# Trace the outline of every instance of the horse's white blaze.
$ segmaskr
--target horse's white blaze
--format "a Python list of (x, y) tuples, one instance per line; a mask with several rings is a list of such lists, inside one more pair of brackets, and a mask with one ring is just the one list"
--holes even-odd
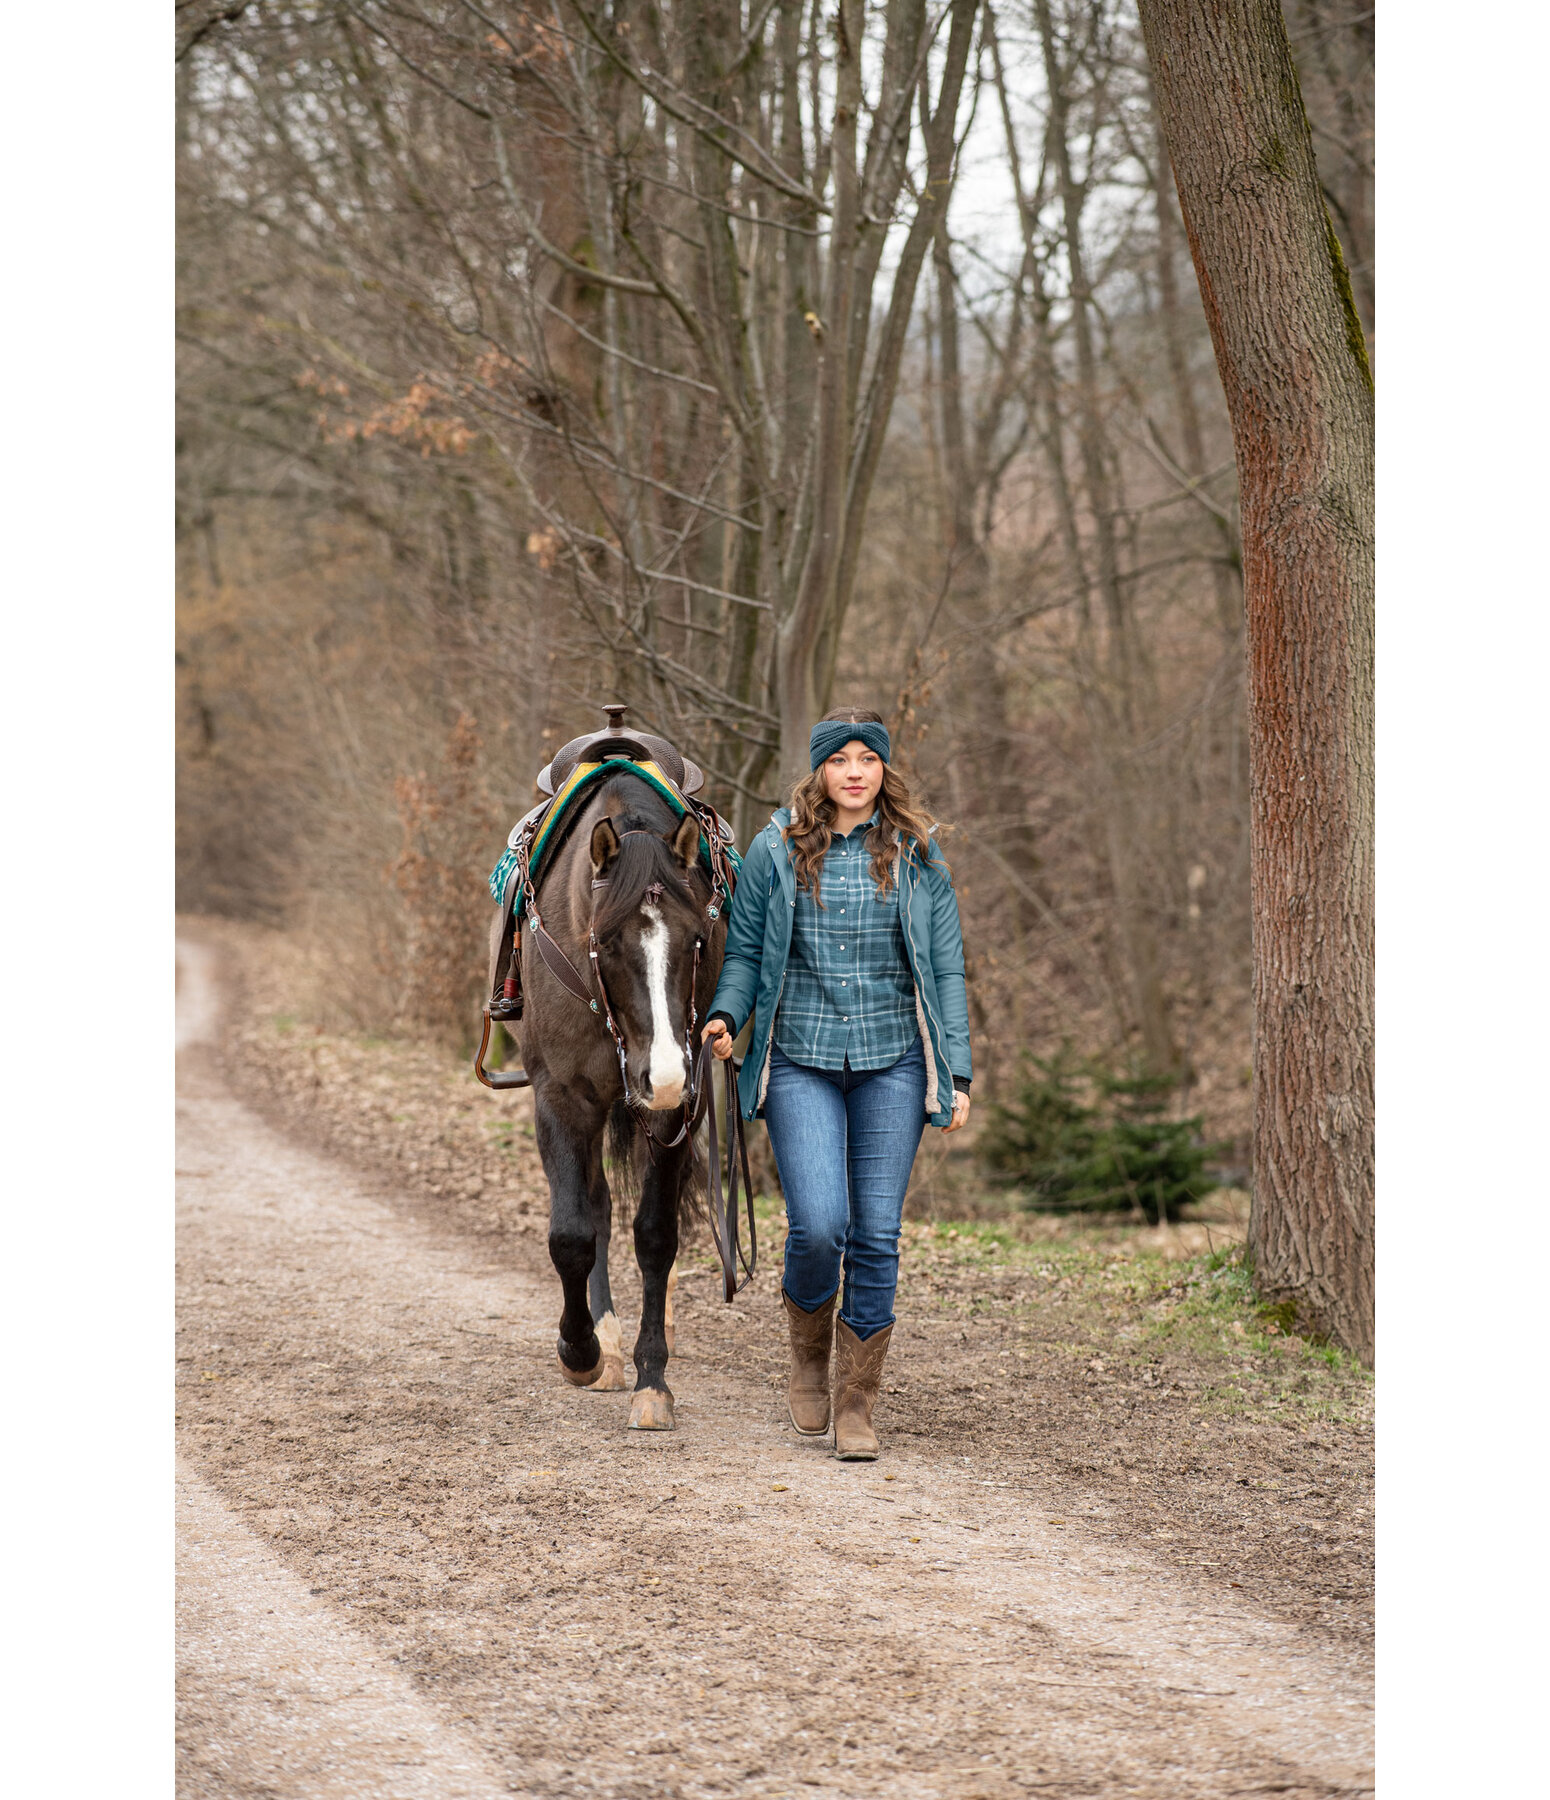
[(667, 972), (669, 936), (665, 921), (655, 907), (644, 905), (642, 910), (649, 924), (640, 938), (646, 961), (647, 983), (652, 1015), (652, 1038), (648, 1070), (652, 1091), (651, 1108), (659, 1111), (676, 1107), (681, 1101), (687, 1075), (682, 1046), (675, 1039), (667, 998)]

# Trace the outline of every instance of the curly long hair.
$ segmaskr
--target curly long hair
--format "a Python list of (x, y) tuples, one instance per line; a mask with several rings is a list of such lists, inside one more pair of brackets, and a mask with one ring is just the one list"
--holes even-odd
[[(878, 801), (879, 818), (865, 840), (879, 897), (887, 893), (895, 878), (896, 838), (906, 849), (913, 842), (922, 858), (946, 866), (931, 836), (934, 820), (912, 798), (907, 783), (893, 767), (885, 763)], [(827, 794), (822, 763), (794, 786), (790, 802), (790, 821), (783, 834), (791, 848), (797, 884), (808, 891), (822, 908), (819, 873), (832, 841), (836, 807)], [(820, 722), (885, 723), (879, 713), (865, 708), (839, 708), (826, 713)]]

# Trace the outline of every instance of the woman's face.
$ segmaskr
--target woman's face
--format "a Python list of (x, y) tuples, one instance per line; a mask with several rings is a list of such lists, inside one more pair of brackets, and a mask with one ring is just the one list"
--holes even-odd
[(870, 814), (882, 786), (884, 763), (877, 753), (859, 740), (852, 740), (828, 758), (823, 766), (826, 792), (830, 800), (838, 807), (864, 816)]

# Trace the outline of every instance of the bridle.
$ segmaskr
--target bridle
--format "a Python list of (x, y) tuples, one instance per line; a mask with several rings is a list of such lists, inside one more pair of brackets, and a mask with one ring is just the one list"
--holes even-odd
[[(683, 1141), (698, 1120), (696, 1108), (696, 1061), (692, 1042), (697, 1019), (698, 970), (705, 939), (704, 931), (696, 931), (683, 1050), (686, 1087), (680, 1106), (683, 1115), (677, 1133), (670, 1139), (659, 1139), (652, 1130), (647, 1116), (651, 1110), (638, 1095), (632, 1094), (628, 1080), (626, 1050), (623, 1035), (615, 1020), (598, 956), (598, 945), (593, 924), (589, 919), (588, 933), (589, 957), (607, 1027), (615, 1045), (625, 1102), (637, 1115), (637, 1123), (654, 1160), (660, 1150), (673, 1148)], [(719, 917), (724, 893), (718, 872), (712, 871), (712, 894), (706, 909), (706, 929)], [(651, 882), (642, 890), (641, 909), (661, 901), (665, 890), (661, 882)], [(593, 891), (610, 886), (609, 876), (595, 877), (591, 884)], [(657, 836), (643, 829), (630, 829), (619, 834), (620, 838), (632, 835)]]
[[(543, 961), (565, 989), (603, 1019), (614, 1045), (625, 1103), (640, 1116), (653, 1111), (631, 1087), (627, 1067), (627, 1046), (613, 1009), (599, 960), (599, 947), (593, 922), (588, 920), (588, 955), (593, 987), (589, 985), (543, 924), (530, 878), (525, 889), (526, 909)], [(690, 1128), (696, 1094), (693, 1036), (697, 1020), (696, 992), (704, 932), (696, 932), (686, 1030), (683, 1048), (687, 1088), (681, 1106), (684, 1116), (677, 1134), (670, 1140), (657, 1139), (642, 1118), (639, 1124), (649, 1143), (663, 1150), (677, 1146)], [(726, 894), (720, 871), (712, 870), (712, 894), (706, 909), (707, 925), (719, 917)], [(665, 889), (661, 882), (651, 882), (642, 892), (641, 907), (661, 901)], [(659, 839), (658, 834), (640, 828), (619, 833), (621, 838), (636, 834)], [(609, 887), (609, 876), (593, 878), (592, 890)]]
[[(709, 1041), (696, 1057), (693, 1040), (698, 1020), (696, 1000), (700, 960), (709, 928), (720, 917), (730, 893), (721, 857), (711, 859), (711, 895), (705, 910), (705, 929), (696, 933), (684, 1045), (686, 1084), (678, 1130), (669, 1140), (657, 1137), (647, 1121), (652, 1109), (630, 1088), (626, 1043), (614, 1013), (601, 967), (594, 924), (588, 920), (588, 959), (595, 992), (542, 922), (530, 875), (525, 877), (523, 893), (525, 910), (542, 962), (565, 990), (603, 1019), (615, 1048), (623, 1094), (653, 1161), (685, 1141), (707, 1115), (712, 1234), (721, 1257), (725, 1298), (729, 1303), (753, 1275), (758, 1259), (752, 1188), (732, 1058), (723, 1060), (727, 1176), (724, 1196), (715, 1108), (710, 1104), (716, 1060)], [(740, 1243), (737, 1210), (739, 1173), (744, 1190), (750, 1238), (750, 1254), (745, 1257)], [(663, 899), (664, 884), (652, 881), (642, 892), (641, 906)], [(618, 836), (645, 835), (662, 840), (657, 833), (634, 827)], [(609, 886), (609, 876), (593, 878), (593, 890)], [(737, 1280), (738, 1263), (745, 1273)]]

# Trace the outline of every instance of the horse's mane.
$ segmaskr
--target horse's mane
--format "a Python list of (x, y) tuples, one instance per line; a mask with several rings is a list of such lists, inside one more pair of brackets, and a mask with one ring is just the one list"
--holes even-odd
[(625, 776), (612, 779), (601, 792), (605, 803), (616, 798), (624, 803), (622, 811), (608, 810), (621, 837), (620, 850), (610, 870), (608, 884), (593, 915), (593, 929), (600, 939), (618, 929), (639, 907), (647, 887), (659, 883), (664, 893), (692, 911), (701, 904), (665, 838), (679, 823), (678, 817), (644, 782)]

